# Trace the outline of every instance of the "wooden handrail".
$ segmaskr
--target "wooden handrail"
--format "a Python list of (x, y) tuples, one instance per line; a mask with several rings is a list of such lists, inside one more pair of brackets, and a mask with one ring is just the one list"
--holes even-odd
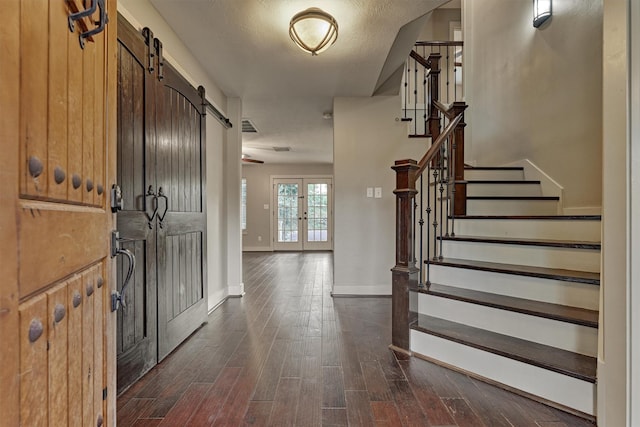
[(440, 148), (444, 142), (455, 129), (462, 119), (463, 115), (464, 114), (460, 113), (453, 119), (452, 119), (444, 130), (432, 144), (418, 164), (418, 168), (416, 171), (415, 176), (418, 177), (423, 173), (427, 166), (433, 159), (438, 152), (439, 152)]
[(410, 57), (417, 61), (420, 64), (424, 67), (430, 70), (431, 68), (431, 64), (422, 56), (416, 52), (412, 50), (410, 53)]
[(438, 110), (444, 114), (447, 119), (451, 120), (456, 116), (456, 112), (451, 108), (451, 104), (448, 109), (444, 104), (437, 100), (433, 100), (433, 104)]
[(463, 46), (463, 41), (419, 41), (415, 43), (415, 46)]

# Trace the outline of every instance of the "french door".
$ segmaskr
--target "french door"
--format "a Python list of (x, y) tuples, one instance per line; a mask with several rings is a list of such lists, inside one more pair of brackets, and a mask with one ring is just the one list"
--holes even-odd
[(273, 180), (274, 232), (274, 250), (332, 250), (332, 178), (279, 178)]

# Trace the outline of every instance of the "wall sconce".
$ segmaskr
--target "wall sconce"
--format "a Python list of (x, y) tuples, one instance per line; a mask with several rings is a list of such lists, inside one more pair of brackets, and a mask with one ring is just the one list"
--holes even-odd
[(552, 0), (533, 0), (533, 26), (536, 28), (540, 27), (545, 21), (551, 17), (552, 13)]
[(292, 40), (303, 50), (310, 53), (315, 56), (327, 49), (337, 40), (338, 32), (338, 25), (335, 19), (329, 14), (317, 8), (310, 8), (293, 16), (290, 22), (289, 33)]

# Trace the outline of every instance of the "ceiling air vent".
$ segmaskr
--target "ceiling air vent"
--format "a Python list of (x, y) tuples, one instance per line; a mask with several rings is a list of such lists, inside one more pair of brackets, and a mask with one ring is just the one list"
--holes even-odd
[(254, 124), (248, 119), (242, 119), (242, 132), (245, 133), (256, 133), (258, 132)]
[(274, 151), (279, 152), (287, 152), (291, 150), (291, 148), (289, 147), (276, 146), (272, 147)]

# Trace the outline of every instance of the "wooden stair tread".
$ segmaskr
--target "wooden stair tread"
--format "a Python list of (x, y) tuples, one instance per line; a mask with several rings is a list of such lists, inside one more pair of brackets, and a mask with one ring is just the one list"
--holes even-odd
[(419, 313), (417, 322), (412, 325), (412, 329), (505, 357), (536, 366), (592, 383), (596, 381), (596, 358), (517, 338), (425, 315)]
[(457, 220), (463, 220), (467, 219), (472, 220), (524, 220), (578, 220), (597, 221), (601, 221), (601, 215), (456, 215), (453, 217)]
[(531, 266), (499, 263), (449, 258), (444, 258), (443, 260), (433, 261), (435, 260), (425, 261), (425, 263), (429, 262), (433, 265), (440, 265), (450, 267), (463, 268), (475, 270), (534, 277), (589, 284), (596, 285), (600, 285), (600, 274), (591, 272)]
[(539, 317), (546, 318), (589, 327), (598, 328), (598, 311), (543, 302), (485, 292), (433, 283), (428, 287), (414, 288), (415, 291), (422, 293), (490, 307)]
[(529, 200), (534, 201), (532, 200), (553, 201), (559, 201), (559, 197), (555, 196), (467, 196), (467, 200)]
[(430, 138), (431, 136), (431, 134), (409, 134), (408, 137), (411, 138)]
[(497, 237), (487, 237), (465, 236), (458, 235), (454, 236), (443, 236), (437, 238), (447, 241), (474, 242), (481, 243), (504, 244), (551, 247), (561, 248), (584, 249), (600, 250), (602, 245), (598, 242), (560, 240), (521, 238)]

